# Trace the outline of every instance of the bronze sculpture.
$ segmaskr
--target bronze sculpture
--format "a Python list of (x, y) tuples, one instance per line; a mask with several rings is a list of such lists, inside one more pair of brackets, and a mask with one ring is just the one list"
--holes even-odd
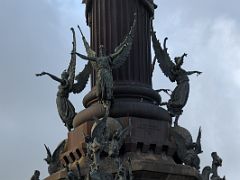
[[(75, 33), (73, 28), (71, 28), (71, 30), (73, 34), (73, 49), (72, 51), (70, 63), (66, 72), (66, 70), (65, 69), (61, 75), (61, 78), (56, 77), (56, 76), (46, 72), (43, 72), (39, 74), (36, 74), (36, 76), (40, 76), (47, 75), (54, 80), (60, 83), (57, 94), (56, 102), (59, 115), (62, 120), (65, 124), (69, 131), (73, 128), (72, 124), (73, 118), (74, 118), (76, 114), (75, 109), (73, 105), (68, 98), (69, 98), (69, 95), (71, 92), (76, 93), (80, 93), (85, 87), (87, 83), (89, 76), (91, 68), (91, 66), (89, 62), (85, 67), (82, 72), (80, 72), (75, 78), (76, 57), (75, 53), (73, 52), (76, 52), (76, 40)], [(78, 82), (74, 84), (74, 77), (77, 81)]]
[(41, 180), (39, 179), (40, 177), (40, 171), (39, 170), (35, 170), (33, 175), (30, 180)]
[(166, 44), (167, 38), (164, 39), (163, 49), (160, 43), (157, 39), (156, 34), (155, 32), (152, 32), (152, 36), (153, 46), (157, 60), (162, 71), (172, 82), (177, 82), (177, 85), (173, 91), (168, 102), (164, 103), (161, 103), (161, 105), (167, 105), (168, 110), (171, 116), (175, 117), (175, 120), (174, 125), (178, 125), (178, 120), (183, 111), (182, 112), (182, 108), (186, 105), (188, 99), (190, 86), (189, 88), (189, 80), (188, 76), (196, 73), (198, 75), (202, 73), (203, 72), (195, 71), (187, 71), (182, 68), (184, 58), (188, 55), (184, 53), (181, 57), (175, 57), (175, 63), (172, 61), (167, 51)]
[(96, 94), (99, 100), (103, 105), (106, 109), (106, 115), (107, 117), (109, 113), (109, 109), (111, 105), (111, 102), (113, 98), (113, 81), (112, 70), (120, 67), (126, 61), (131, 49), (133, 43), (133, 39), (135, 34), (136, 28), (136, 14), (130, 31), (121, 44), (115, 49), (114, 53), (109, 55), (105, 55), (103, 49), (103, 45), (100, 45), (99, 50), (99, 56), (96, 55), (96, 52), (91, 49), (89, 44), (83, 34), (80, 28), (79, 29), (82, 35), (82, 37), (88, 56), (85, 56), (79, 53), (75, 53), (81, 58), (90, 61), (93, 67), (96, 71), (97, 76), (96, 85)]
[[(79, 27), (87, 53), (87, 57), (77, 53), (74, 49), (71, 56), (76, 59), (77, 55), (88, 61), (88, 73), (83, 73), (87, 79), (92, 66), (92, 89), (85, 97), (83, 101), (84, 108), (74, 119), (74, 130), (68, 133), (68, 142), (63, 152), (58, 153), (61, 161), (68, 171), (64, 172), (62, 167), (49, 177), (48, 180), (63, 179), (84, 180), (133, 180), (133, 174), (135, 179), (167, 179), (171, 180), (188, 179), (201, 179), (199, 171), (200, 161), (198, 154), (202, 152), (201, 147), (201, 130), (199, 130), (197, 141), (193, 142), (190, 132), (186, 129), (178, 126), (178, 119), (188, 99), (189, 89), (189, 82), (188, 75), (201, 72), (196, 71), (188, 72), (181, 68), (185, 55), (175, 58), (175, 63), (171, 61), (166, 49), (166, 38), (163, 49), (153, 33), (153, 42), (156, 53), (153, 63), (151, 63), (151, 22), (154, 15), (154, 0), (125, 1), (113, 1), (109, 0), (101, 1), (85, 0), (87, 20), (91, 31), (91, 41), (93, 52)], [(154, 64), (158, 61), (160, 67), (170, 80), (178, 82), (175, 89), (171, 94), (169, 89), (161, 89), (156, 91), (169, 93), (170, 99), (167, 103), (161, 103), (161, 97), (152, 87), (152, 75)], [(124, 38), (125, 33), (129, 30), (129, 22), (132, 22), (132, 15), (135, 10), (140, 14), (137, 18), (137, 32), (135, 19), (128, 35), (113, 53), (113, 47)], [(131, 48), (134, 36), (136, 37), (132, 48), (131, 61), (125, 64), (123, 68), (116, 71), (112, 70), (121, 66), (126, 60)], [(203, 170), (202, 180), (208, 180), (214, 168), (210, 167)], [(75, 88), (67, 88), (64, 102), (68, 100), (69, 93), (75, 93)], [(133, 123), (133, 127), (129, 133), (127, 123)], [(84, 84), (83, 78), (80, 74), (76, 79)], [(175, 117), (175, 126), (171, 128), (172, 117)], [(219, 176), (213, 175), (211, 179), (220, 180)], [(158, 105), (167, 105), (168, 111)], [(108, 48), (104, 53), (102, 44)], [(94, 117), (100, 118), (93, 124)], [(62, 108), (61, 112), (67, 112), (66, 108)], [(115, 82), (113, 95), (113, 77)], [(82, 174), (81, 175), (79, 163), (81, 163)], [(96, 51), (99, 45), (101, 51)], [(77, 92), (81, 92), (81, 85)], [(114, 107), (111, 105), (114, 98)], [(61, 118), (66, 122), (66, 118)], [(85, 138), (81, 137), (83, 133)], [(127, 158), (131, 157), (132, 161)]]
[(192, 137), (190, 133), (187, 129), (184, 128), (179, 126), (176, 126), (171, 128), (171, 134), (174, 139), (175, 142), (177, 147), (176, 158), (177, 156), (177, 161), (179, 161), (179, 163), (183, 163), (186, 165), (188, 165), (197, 169), (198, 171), (200, 168), (200, 160), (198, 156), (198, 154), (199, 154), (203, 152), (201, 148), (201, 128), (199, 128), (198, 136), (196, 142), (194, 143), (192, 139)]
[(65, 148), (66, 142), (66, 140), (63, 140), (57, 147), (52, 154), (50, 150), (46, 145), (44, 145), (47, 152), (47, 158), (43, 159), (47, 162), (48, 166), (48, 171), (50, 175), (54, 173), (63, 168), (63, 166), (60, 160), (60, 156), (63, 152)]
[[(119, 156), (119, 152), (124, 143), (125, 139), (128, 134), (129, 127), (123, 128), (121, 124), (115, 119), (108, 117), (104, 117), (100, 119), (94, 118), (95, 122), (91, 130), (91, 137), (87, 137), (87, 153), (86, 157), (91, 161), (90, 165), (90, 172), (86, 178), (89, 179), (109, 180), (113, 180), (112, 175), (101, 170), (101, 166), (103, 166), (103, 160), (108, 157), (113, 160), (116, 164), (118, 168), (117, 174), (114, 179), (125, 180), (131, 180), (133, 176), (132, 173), (131, 161), (132, 160), (128, 159), (129, 166), (128, 168), (124, 167), (121, 161)], [(107, 157), (102, 156), (104, 153)]]
[[(222, 179), (219, 175), (218, 173), (218, 169), (221, 165), (222, 167), (222, 159), (218, 156), (217, 152), (213, 152), (211, 153), (212, 159), (212, 167), (208, 166), (204, 167), (202, 171), (201, 178), (201, 180), (226, 180), (225, 175)], [(211, 178), (210, 175), (210, 174), (212, 174)]]
[(119, 161), (118, 170), (115, 176), (114, 180), (133, 180), (132, 167), (131, 163), (131, 159), (129, 157), (128, 159), (128, 163), (127, 167), (122, 164), (124, 163), (120, 162)]
[(219, 178), (221, 177), (218, 175), (218, 169), (221, 165), (222, 167), (222, 159), (218, 156), (217, 152), (212, 152), (211, 155), (213, 160), (212, 163), (212, 173), (213, 173), (211, 177), (211, 180), (225, 180), (225, 175), (223, 178)]
[(211, 172), (212, 172), (212, 170), (210, 166), (207, 166), (203, 168), (201, 176), (201, 180), (209, 180)]

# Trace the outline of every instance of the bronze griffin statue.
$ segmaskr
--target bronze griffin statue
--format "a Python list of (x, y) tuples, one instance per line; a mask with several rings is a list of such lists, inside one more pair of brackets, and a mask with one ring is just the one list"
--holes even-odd
[[(71, 30), (73, 34), (73, 49), (72, 51), (70, 63), (67, 70), (64, 70), (62, 74), (61, 73), (61, 78), (56, 77), (56, 76), (46, 72), (43, 72), (39, 74), (36, 74), (36, 76), (40, 76), (47, 75), (54, 80), (60, 83), (57, 94), (56, 102), (59, 115), (62, 120), (65, 124), (69, 131), (73, 128), (72, 121), (76, 114), (75, 109), (73, 105), (69, 100), (69, 95), (71, 92), (76, 93), (80, 93), (85, 87), (87, 83), (91, 69), (91, 64), (89, 63), (86, 65), (82, 72), (80, 72), (75, 78), (76, 57), (75, 53), (73, 52), (76, 52), (76, 40), (75, 33), (73, 28), (71, 28)], [(77, 80), (77, 83), (74, 83), (74, 79)]]
[(103, 51), (103, 45), (100, 45), (99, 50), (99, 56), (97, 56), (96, 52), (90, 48), (90, 46), (83, 34), (80, 28), (79, 29), (82, 35), (82, 37), (87, 53), (88, 56), (83, 55), (79, 53), (75, 53), (81, 58), (90, 61), (92, 65), (96, 72), (96, 94), (100, 102), (102, 103), (106, 110), (106, 115), (108, 115), (110, 106), (111, 106), (111, 102), (113, 98), (113, 79), (112, 70), (118, 68), (122, 65), (124, 64), (128, 57), (133, 43), (133, 39), (135, 34), (136, 28), (136, 14), (130, 31), (121, 44), (116, 48), (115, 49), (114, 53), (109, 55), (105, 55)]
[[(91, 135), (88, 139), (87, 146), (87, 153), (86, 157), (88, 157), (90, 162), (89, 166), (90, 168), (89, 174), (87, 175), (85, 180), (124, 180), (132, 180), (132, 172), (131, 161), (129, 158), (127, 166), (123, 165), (122, 161), (120, 157), (120, 150), (122, 147), (126, 138), (129, 134), (129, 127), (124, 128), (115, 118), (104, 117), (100, 119), (95, 118), (95, 122), (91, 130)], [(104, 166), (104, 159), (107, 157), (114, 161), (117, 167), (117, 172), (114, 177), (110, 174), (106, 172), (102, 171), (102, 166)]]
[(196, 142), (193, 142), (192, 137), (190, 133), (187, 129), (184, 128), (179, 126), (176, 126), (171, 128), (171, 135), (176, 143), (177, 149), (175, 157), (175, 161), (180, 164), (183, 163), (186, 165), (193, 167), (198, 170), (200, 169), (200, 160), (198, 156), (198, 154), (202, 153), (203, 152), (201, 146), (201, 128), (199, 128), (199, 130)]
[(43, 159), (47, 162), (48, 166), (48, 171), (50, 175), (64, 168), (60, 160), (60, 156), (62, 152), (63, 153), (65, 149), (66, 144), (66, 140), (63, 140), (57, 147), (52, 154), (51, 151), (46, 145), (44, 145), (47, 152), (47, 158)]
[[(176, 118), (175, 119), (174, 125), (178, 125), (178, 120), (183, 111), (182, 112), (182, 108), (186, 105), (188, 99), (190, 87), (189, 86), (189, 80), (188, 76), (196, 73), (198, 75), (202, 73), (203, 72), (195, 71), (187, 71), (182, 68), (184, 58), (188, 55), (184, 53), (181, 57), (175, 57), (175, 63), (172, 61), (167, 51), (166, 44), (167, 38), (165, 38), (163, 46), (163, 49), (159, 41), (156, 36), (156, 32), (152, 32), (152, 38), (153, 46), (155, 53), (155, 58), (156, 58), (163, 73), (173, 82), (177, 81), (177, 85), (171, 94), (170, 97), (169, 101), (165, 103), (161, 103), (161, 105), (167, 105), (168, 110), (171, 116)], [(167, 90), (162, 89), (159, 91), (164, 91), (166, 92)]]

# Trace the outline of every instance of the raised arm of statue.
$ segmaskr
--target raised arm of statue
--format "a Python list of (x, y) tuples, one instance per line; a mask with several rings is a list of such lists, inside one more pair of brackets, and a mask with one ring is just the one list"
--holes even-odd
[(187, 75), (190, 75), (195, 74), (199, 75), (203, 72), (197, 71), (189, 71), (188, 70)]
[(85, 60), (94, 61), (96, 61), (96, 58), (90, 57), (88, 57), (79, 53), (76, 53), (76, 55)]
[(36, 76), (40, 76), (47, 75), (54, 80), (60, 83), (64, 83), (65, 82), (61, 79), (57, 77), (56, 76), (46, 72), (43, 72), (39, 74), (36, 74)]

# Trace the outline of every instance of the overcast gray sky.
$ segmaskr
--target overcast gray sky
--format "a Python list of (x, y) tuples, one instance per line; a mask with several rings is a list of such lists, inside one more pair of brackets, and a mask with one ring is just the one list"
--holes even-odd
[[(47, 176), (47, 166), (43, 160), (46, 154), (43, 144), (49, 145), (51, 149), (55, 148), (59, 142), (67, 136), (67, 131), (58, 116), (55, 101), (57, 84), (46, 77), (36, 78), (34, 74), (43, 70), (59, 75), (67, 67), (71, 48), (72, 35), (69, 29), (80, 24), (85, 34), (89, 38), (89, 30), (85, 23), (84, 5), (78, 0), (0, 0), (0, 7), (0, 93), (0, 139), (1, 143), (0, 154), (0, 178), (7, 180), (20, 180), (29, 179), (35, 169), (40, 169), (42, 178)], [(199, 126), (203, 127), (202, 144), (204, 152), (201, 156), (201, 167), (211, 164), (211, 152), (216, 150), (223, 159), (223, 167), (218, 171), (222, 175), (226, 175), (229, 180), (239, 180), (240, 142), (240, 113), (239, 109), (240, 95), (240, 19), (239, 2), (235, 0), (191, 0), (178, 0), (172, 1), (162, 0), (154, 1), (158, 5), (154, 26), (158, 36), (161, 42), (167, 35), (169, 39), (168, 43), (169, 53), (173, 57), (187, 51), (188, 56), (183, 67), (188, 70), (199, 70), (204, 72), (200, 77), (193, 76), (190, 78), (191, 90), (188, 103), (184, 109), (184, 113), (180, 120), (181, 125), (188, 128), (195, 139)], [(175, 88), (156, 66), (153, 82), (155, 88)], [(83, 96), (76, 95), (70, 97), (79, 112), (82, 108), (81, 103)], [(78, 50), (85, 53), (80, 42), (78, 43)], [(84, 65), (78, 62), (78, 70)], [(89, 87), (82, 93), (85, 94), (89, 91)]]

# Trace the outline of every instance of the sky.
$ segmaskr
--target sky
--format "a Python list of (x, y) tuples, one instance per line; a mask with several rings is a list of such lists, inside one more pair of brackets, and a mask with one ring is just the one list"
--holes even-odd
[[(0, 130), (0, 140), (1, 144), (0, 153), (0, 179), (13, 180), (29, 179), (35, 169), (40, 169), (42, 179), (47, 176), (47, 165), (43, 160), (46, 156), (44, 143), (54, 150), (61, 140), (67, 138), (67, 130), (63, 125), (58, 115), (55, 102), (57, 88), (58, 84), (47, 77), (38, 78), (33, 74), (45, 71), (58, 75), (67, 67), (70, 58), (72, 35), (69, 27), (75, 27), (79, 24), (82, 28), (85, 35), (89, 40), (89, 30), (85, 22), (85, 7), (80, 0), (0, 0), (0, 7), (0, 119), (1, 123)], [(187, 70), (198, 70), (204, 72), (200, 76), (192, 75), (190, 79), (191, 90), (189, 100), (179, 121), (180, 125), (189, 129), (195, 140), (199, 126), (202, 126), (202, 146), (204, 153), (200, 155), (202, 168), (211, 164), (211, 152), (217, 151), (223, 160), (223, 166), (218, 170), (221, 176), (225, 175), (230, 180), (238, 180), (239, 163), (240, 159), (240, 113), (239, 109), (240, 95), (240, 14), (239, 8), (240, 3), (236, 0), (203, 0), (199, 1), (179, 0), (174, 1), (160, 0), (154, 0), (158, 6), (154, 21), (154, 28), (161, 42), (165, 37), (169, 38), (167, 46), (171, 57), (179, 56), (185, 52), (189, 54), (183, 66)], [(169, 82), (156, 65), (153, 80), (153, 88), (174, 88), (175, 84)], [(80, 95), (69, 96), (78, 111), (82, 109), (82, 98), (90, 89), (89, 85)], [(79, 52), (85, 53), (82, 44), (78, 43)], [(82, 70), (84, 63), (78, 60), (78, 69)], [(164, 95), (163, 99), (167, 100)]]

